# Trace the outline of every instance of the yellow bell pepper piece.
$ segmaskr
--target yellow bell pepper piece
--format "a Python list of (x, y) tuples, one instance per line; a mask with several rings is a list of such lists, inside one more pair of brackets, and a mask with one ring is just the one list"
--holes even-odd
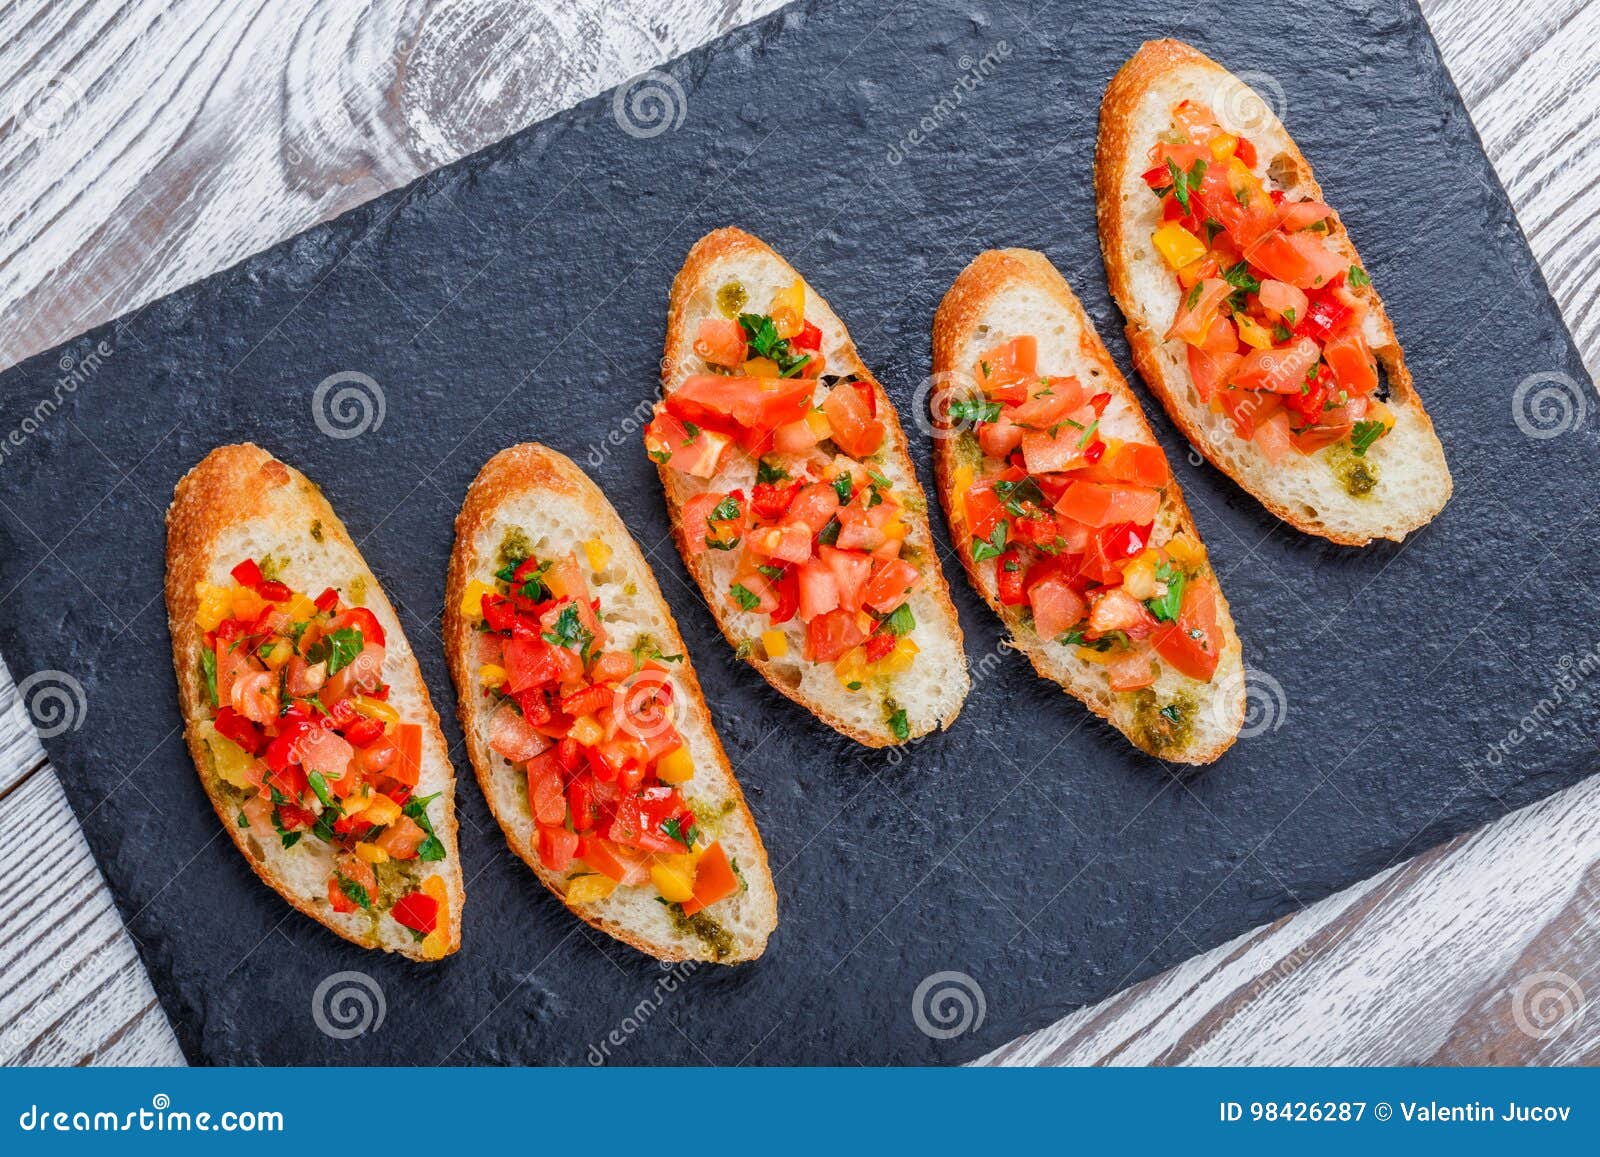
[(831, 425), (825, 414), (819, 410), (813, 409), (806, 413), (805, 420), (812, 431), (820, 440), (828, 438), (832, 435)]
[(776, 362), (771, 359), (763, 357), (751, 358), (743, 363), (742, 372), (746, 377), (778, 379), (782, 374)]
[(886, 538), (896, 540), (903, 539), (909, 534), (910, 528), (909, 524), (895, 517), (885, 522), (881, 529)]
[(1367, 414), (1367, 419), (1381, 422), (1387, 432), (1392, 430), (1396, 423), (1396, 416), (1392, 408), (1383, 402), (1373, 398), (1369, 403)]
[(916, 643), (908, 636), (902, 636), (897, 641), (894, 649), (876, 664), (879, 674), (892, 675), (902, 673), (911, 667), (913, 660), (920, 650)]
[(1088, 647), (1081, 646), (1076, 649), (1076, 654), (1079, 659), (1089, 662), (1102, 665), (1109, 663), (1113, 657), (1110, 651), (1101, 651)]
[(256, 650), (268, 669), (274, 671), (281, 670), (294, 655), (294, 647), (290, 640), (280, 636), (275, 636)]
[(493, 589), (487, 584), (478, 580), (471, 580), (464, 591), (458, 611), (469, 620), (476, 621), (482, 618), (481, 602), (484, 595), (494, 593)]
[(374, 794), (361, 814), (363, 819), (377, 826), (384, 826), (394, 822), (402, 813), (401, 806), (385, 794)]
[[(660, 892), (662, 898), (670, 902), (680, 903), (693, 897), (694, 873), (692, 869), (686, 870), (673, 863), (664, 861), (656, 863), (650, 870), (651, 878)], [(680, 857), (671, 857), (674, 861)]]
[(1240, 340), (1256, 349), (1269, 349), (1273, 344), (1273, 338), (1268, 330), (1246, 314), (1236, 313), (1234, 317)]
[(235, 586), (230, 593), (233, 617), (245, 621), (252, 621), (260, 616), (269, 606), (268, 602), (254, 591), (247, 587)]
[(435, 874), (424, 879), (421, 890), (438, 903), (435, 930), (424, 938), (422, 945), (423, 959), (434, 960), (442, 958), (448, 950), (451, 920), (449, 892), (443, 878)]
[(764, 651), (768, 658), (777, 658), (785, 656), (788, 652), (789, 647), (787, 635), (782, 630), (773, 629), (762, 632), (761, 640)]
[(598, 873), (591, 873), (568, 881), (564, 898), (570, 904), (584, 905), (596, 902), (610, 895), (617, 886), (617, 881)]
[(195, 584), (195, 592), (199, 602), (196, 614), (196, 624), (204, 631), (213, 631), (232, 614), (232, 594), (229, 588), (202, 581)]
[(389, 854), (382, 848), (370, 842), (365, 842), (356, 844), (355, 853), (359, 858), (370, 864), (377, 864), (387, 862), (390, 858)]
[(318, 613), (314, 602), (302, 592), (294, 591), (285, 606), (285, 610), (291, 619), (299, 621), (308, 620)]
[(1192, 567), (1204, 561), (1206, 554), (1204, 546), (1196, 539), (1181, 531), (1165, 544), (1165, 549), (1174, 561), (1185, 567)]
[(597, 539), (591, 539), (583, 542), (583, 548), (591, 569), (596, 572), (602, 571), (612, 556), (612, 548), (607, 544)]
[(1214, 159), (1220, 162), (1228, 160), (1234, 156), (1238, 142), (1238, 138), (1231, 134), (1224, 132), (1212, 137), (1208, 144), (1208, 148)]
[(953, 480), (956, 513), (960, 521), (965, 524), (967, 520), (965, 503), (966, 493), (973, 483), (975, 475), (973, 467), (969, 464), (961, 464), (956, 469)]
[(1156, 597), (1157, 585), (1156, 567), (1159, 560), (1158, 552), (1149, 547), (1123, 565), (1123, 585), (1128, 594), (1140, 601)]
[(382, 700), (359, 695), (351, 698), (350, 702), (353, 709), (365, 716), (382, 721), (389, 726), (397, 726), (400, 721), (400, 715), (396, 708)]
[(213, 765), (218, 776), (232, 786), (248, 791), (255, 791), (256, 787), (245, 773), (256, 761), (252, 756), (236, 743), (217, 732), (211, 721), (207, 720), (199, 724), (199, 733), (211, 754)]
[(481, 686), (497, 688), (505, 684), (508, 677), (506, 670), (501, 666), (493, 664), (484, 664), (479, 667), (478, 677)]
[(858, 646), (848, 651), (835, 662), (835, 672), (840, 684), (848, 690), (859, 690), (867, 679), (868, 667), (864, 647)]
[(659, 757), (656, 766), (656, 775), (663, 783), (678, 784), (686, 782), (693, 778), (695, 770), (693, 759), (685, 746), (681, 745)]
[(805, 307), (805, 294), (803, 281), (797, 278), (788, 288), (775, 293), (770, 313), (779, 338), (786, 339), (797, 336), (803, 328)]
[(600, 743), (604, 738), (604, 731), (593, 716), (585, 715), (575, 720), (569, 730), (569, 736), (583, 746), (594, 746)]
[(1205, 256), (1205, 244), (1176, 221), (1168, 221), (1152, 234), (1152, 242), (1172, 270), (1177, 270)]

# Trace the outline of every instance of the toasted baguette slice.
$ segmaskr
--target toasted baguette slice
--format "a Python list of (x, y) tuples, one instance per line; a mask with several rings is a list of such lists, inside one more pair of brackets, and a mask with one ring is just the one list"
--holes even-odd
[[(1225, 122), (1234, 121), (1256, 147), (1255, 175), (1271, 190), (1282, 190), (1293, 199), (1323, 200), (1311, 167), (1270, 106), (1236, 76), (1185, 43), (1167, 40), (1146, 43), (1112, 80), (1103, 100), (1095, 166), (1099, 232), (1111, 290), (1125, 317), (1136, 367), (1194, 447), (1274, 513), (1300, 530), (1346, 545), (1363, 545), (1378, 537), (1398, 541), (1436, 516), (1451, 495), (1452, 481), (1442, 448), (1416, 390), (1380, 295), (1370, 284), (1355, 290), (1369, 307), (1362, 332), (1386, 376), (1396, 426), (1357, 458), (1346, 440), (1306, 456), (1291, 450), (1274, 465), (1255, 442), (1238, 438), (1228, 418), (1201, 401), (1191, 377), (1183, 342), (1165, 339), (1179, 302), (1179, 286), (1150, 239), (1160, 222), (1160, 203), (1143, 179), (1150, 147), (1173, 126), (1172, 109), (1185, 98), (1206, 104)], [(1327, 221), (1329, 243), (1351, 267), (1362, 263), (1336, 211)]]
[[(948, 406), (935, 398), (935, 465), (941, 499), (969, 579), (1009, 628), (1015, 645), (1027, 654), (1039, 674), (1054, 680), (1148, 753), (1173, 762), (1200, 764), (1215, 761), (1234, 741), (1244, 721), (1246, 701), (1240, 645), (1220, 583), (1216, 583), (1217, 624), (1224, 640), (1212, 679), (1206, 683), (1184, 676), (1163, 661), (1155, 684), (1139, 691), (1112, 692), (1106, 666), (1080, 658), (1079, 647), (1039, 636), (1023, 607), (1004, 606), (999, 599), (995, 559), (974, 562), (964, 531), (961, 495), (969, 483), (963, 465), (981, 479), (984, 454), (974, 434), (950, 422)], [(1158, 445), (1139, 405), (1068, 284), (1043, 254), (1021, 249), (984, 251), (958, 276), (935, 315), (933, 334), (935, 380), (949, 396), (980, 396), (972, 370), (986, 351), (1015, 337), (1031, 335), (1037, 339), (1040, 377), (1071, 377), (1112, 397), (1100, 419), (1099, 432), (1122, 441)], [(1159, 547), (1181, 531), (1200, 539), (1175, 477), (1166, 487), (1150, 542)], [(1208, 562), (1200, 573), (1217, 579)]]
[[(908, 599), (917, 624), (911, 637), (920, 650), (909, 670), (889, 678), (874, 677), (867, 687), (852, 692), (840, 681), (833, 662), (815, 662), (804, 658), (805, 625), (796, 618), (783, 625), (787, 653), (773, 658), (758, 641), (771, 628), (768, 617), (739, 610), (727, 598), (735, 565), (734, 552), (692, 551), (682, 516), (683, 504), (705, 491), (753, 490), (756, 460), (735, 448), (716, 477), (705, 481), (659, 465), (678, 548), (727, 639), (773, 687), (840, 732), (869, 747), (884, 747), (917, 738), (953, 722), (970, 687), (959, 624), (927, 522), (927, 503), (907, 451), (907, 444), (893, 402), (859, 357), (844, 324), (809, 283), (805, 284), (805, 320), (821, 329), (821, 352), (826, 360), (826, 381), (848, 376), (870, 385), (876, 396), (876, 414), (886, 427), (884, 443), (866, 464), (887, 478), (904, 503), (903, 518), (910, 527), (901, 554), (921, 572), (921, 582)], [(728, 227), (709, 233), (693, 246), (672, 285), (662, 377), (663, 393), (668, 396), (690, 375), (707, 372), (708, 365), (693, 348), (701, 320), (721, 316), (717, 294), (724, 285), (738, 284), (749, 311), (762, 312), (777, 291), (790, 287), (801, 275), (768, 245), (740, 229)], [(894, 708), (904, 711), (905, 732), (897, 734), (891, 723)], [(818, 403), (828, 390), (818, 385)]]
[[(700, 960), (734, 963), (759, 958), (777, 922), (777, 899), (762, 840), (718, 738), (674, 618), (641, 551), (603, 493), (570, 459), (541, 445), (529, 442), (501, 451), (486, 463), (469, 489), (458, 520), (448, 579), (444, 638), (470, 757), (485, 795), (510, 844), (546, 887), (590, 925), (661, 960)], [(682, 660), (668, 664), (678, 730), (694, 760), (694, 777), (681, 787), (707, 834), (721, 842), (743, 877), (745, 889), (705, 909), (691, 922), (663, 903), (653, 885), (619, 886), (603, 899), (581, 904), (567, 901), (569, 873), (550, 871), (541, 861), (525, 772), (489, 747), (489, 730), (496, 706), (479, 681), (479, 633), (461, 605), (473, 581), (492, 586), (507, 535), (522, 540), (541, 561), (575, 552), (599, 605), (608, 650), (627, 651), (645, 644)], [(610, 552), (586, 548), (585, 543), (600, 543)]]
[[(225, 829), (259, 876), (295, 907), (359, 946), (383, 948), (416, 959), (432, 959), (458, 949), (464, 896), (457, 840), (453, 768), (428, 691), (397, 616), (376, 579), (320, 489), (299, 472), (251, 443), (218, 447), (178, 483), (168, 517), (166, 597), (186, 740), (202, 783)], [(335, 857), (329, 846), (309, 833), (286, 849), (277, 834), (239, 826), (244, 793), (220, 778), (205, 735), (211, 716), (200, 663), (204, 633), (195, 620), (199, 610), (198, 583), (231, 584), (230, 569), (242, 560), (269, 558), (279, 563), (278, 577), (295, 590), (315, 594), (330, 587), (374, 613), (386, 636), (383, 678), (391, 688), (388, 700), (404, 720), (422, 725), (422, 768), (415, 796), (440, 795), (428, 813), (447, 854), (435, 862), (410, 861), (418, 881), (434, 875), (443, 881), (449, 898), (448, 941), (431, 951), (389, 913), (335, 912), (326, 893)]]

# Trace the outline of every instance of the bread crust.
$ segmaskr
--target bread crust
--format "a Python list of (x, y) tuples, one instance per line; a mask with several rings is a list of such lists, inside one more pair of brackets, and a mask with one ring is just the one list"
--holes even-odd
[[(1098, 230), (1111, 293), (1127, 319), (1126, 332), (1136, 369), (1192, 445), (1279, 518), (1302, 531), (1344, 545), (1361, 546), (1380, 536), (1395, 541), (1433, 520), (1452, 491), (1446, 470), (1446, 484), (1439, 502), (1409, 511), (1391, 506), (1396, 516), (1379, 534), (1330, 526), (1304, 513), (1234, 467), (1184, 399), (1187, 370), (1181, 382), (1169, 375), (1158, 354), (1165, 341), (1161, 332), (1137, 325), (1132, 272), (1120, 253), (1127, 227), (1121, 193), (1130, 164), (1141, 163), (1151, 142), (1135, 140), (1134, 116), (1145, 95), (1179, 69), (1200, 68), (1228, 78), (1230, 71), (1185, 42), (1165, 39), (1144, 43), (1113, 77), (1103, 98), (1094, 167)], [(1370, 284), (1352, 290), (1366, 302), (1384, 338), (1372, 348), (1386, 375), (1393, 407), (1409, 409), (1437, 448), (1432, 422), (1419, 396), (1379, 292)], [(1296, 182), (1314, 200), (1325, 200), (1310, 164), (1286, 129), (1287, 148), (1283, 151)], [(1328, 238), (1350, 265), (1364, 265), (1335, 207), (1328, 221)]]
[(747, 881), (754, 879), (773, 893), (774, 916), (757, 943), (740, 943), (720, 963), (736, 963), (759, 958), (776, 923), (775, 893), (764, 843), (714, 727), (701, 688), (675, 620), (651, 569), (619, 516), (596, 484), (569, 458), (536, 442), (502, 449), (485, 464), (469, 488), (456, 523), (456, 539), (449, 563), (444, 620), (445, 651), (458, 696), (458, 707), (471, 761), (484, 795), (513, 850), (552, 894), (587, 924), (647, 954), (665, 961), (716, 959), (652, 941), (624, 925), (598, 916), (584, 907), (567, 904), (558, 874), (542, 866), (532, 847), (514, 837), (509, 815), (503, 814), (493, 782), (493, 761), (480, 727), (486, 701), (473, 668), (474, 625), (460, 610), (462, 598), (472, 578), (494, 568), (472, 549), (479, 531), (493, 524), (499, 507), (524, 495), (559, 495), (582, 504), (598, 537), (617, 553), (632, 550), (630, 574), (642, 597), (657, 602), (666, 627), (665, 649), (686, 656), (676, 672), (687, 695), (683, 705), (693, 726), (704, 733), (719, 765), (731, 784), (738, 813), (754, 837), (760, 862), (743, 867)]
[[(194, 586), (207, 577), (219, 537), (240, 523), (274, 516), (267, 498), (283, 487), (293, 487), (291, 502), (307, 527), (320, 520), (323, 540), (343, 546), (360, 560), (368, 590), (367, 607), (380, 615), (386, 633), (404, 639), (402, 628), (379, 583), (321, 490), (302, 474), (253, 443), (218, 446), (178, 482), (167, 517), (165, 592), (185, 737), (197, 774), (222, 826), (256, 874), (290, 904), (345, 939), (368, 949), (382, 946), (376, 935), (358, 936), (328, 920), (311, 898), (294, 892), (268, 863), (251, 855), (243, 832), (229, 813), (233, 806), (203, 773), (207, 755), (197, 727), (209, 717), (198, 672), (203, 633), (195, 621), (200, 602)], [(445, 796), (445, 818), (434, 829), (448, 850), (447, 867), (438, 870), (450, 894), (450, 936), (446, 956), (459, 949), (464, 891), (460, 866), (452, 771)], [(425, 739), (438, 753), (447, 751), (440, 724), (410, 645), (386, 650), (385, 663), (389, 683), (413, 682), (425, 709)], [(421, 960), (419, 943), (387, 950)]]
[[(937, 625), (952, 638), (963, 662), (959, 675), (961, 690), (949, 708), (932, 725), (912, 730), (906, 741), (898, 740), (886, 726), (877, 732), (858, 727), (777, 676), (772, 662), (752, 651), (744, 658), (775, 689), (841, 733), (868, 747), (878, 748), (910, 742), (938, 728), (948, 728), (959, 713), (969, 686), (961, 629), (933, 543), (926, 512), (926, 500), (909, 454), (899, 415), (887, 392), (861, 359), (847, 333), (846, 364), (829, 363), (829, 373), (843, 373), (870, 384), (877, 398), (877, 416), (886, 424), (896, 466), (922, 503), (923, 510), (903, 510), (901, 518), (913, 525), (911, 538), (927, 547), (929, 564), (921, 568), (926, 588), (940, 606), (943, 622)], [(672, 369), (692, 356), (693, 334), (688, 330), (687, 303), (719, 263), (731, 257), (754, 254), (779, 263), (790, 278), (803, 278), (782, 256), (757, 237), (730, 225), (705, 234), (690, 250), (673, 283), (669, 300), (666, 355), (663, 361), (663, 392), (670, 390)], [(657, 463), (667, 501), (673, 537), (686, 566), (700, 588), (721, 631), (736, 651), (741, 643), (724, 610), (722, 598), (713, 585), (710, 564), (704, 553), (692, 553), (680, 513), (689, 493), (674, 471), (664, 464)], [(831, 315), (833, 310), (809, 282), (805, 282), (807, 299)]]
[[(993, 299), (1019, 282), (1046, 293), (1054, 307), (1073, 317), (1085, 338), (1079, 353), (1102, 369), (1097, 385), (1125, 400), (1146, 442), (1159, 447), (1136, 396), (1121, 375), (1076, 295), (1047, 257), (1035, 251), (1014, 248), (981, 252), (957, 277), (936, 311), (932, 333), (935, 377), (963, 372), (959, 360), (961, 343), (985, 315)], [(1120, 725), (1107, 704), (1079, 693), (1071, 684), (1066, 671), (1050, 656), (1045, 641), (1029, 627), (1011, 624), (994, 583), (972, 560), (970, 551), (958, 544), (956, 551), (972, 585), (1008, 627), (1014, 645), (1025, 653), (1041, 676), (1052, 679), (1147, 753), (1174, 762), (1201, 764), (1213, 763), (1234, 741), (1245, 717), (1245, 687), (1215, 689), (1234, 698), (1226, 716), (1234, 722), (1230, 733), (1215, 743), (1196, 749), (1156, 748)], [(956, 501), (957, 437), (947, 436), (935, 440), (935, 470), (941, 504), (952, 529), (958, 525)], [(1216, 591), (1217, 621), (1225, 641), (1217, 670), (1238, 660), (1242, 651), (1229, 606), (1213, 567)], [(1168, 484), (1162, 504), (1173, 511), (1180, 529), (1201, 540), (1175, 475)], [(934, 420), (940, 431), (951, 430), (947, 415), (935, 411)]]

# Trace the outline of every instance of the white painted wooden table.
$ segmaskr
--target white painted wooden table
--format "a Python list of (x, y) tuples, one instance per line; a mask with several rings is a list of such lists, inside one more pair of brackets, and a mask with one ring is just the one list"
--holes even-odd
[[(741, 0), (714, 9), (695, 0), (553, 0), (441, 0), (362, 4), (339, 0), (17, 0), (0, 8), (0, 368), (150, 301), (625, 79), (777, 6), (776, 0)], [(989, 1060), (1010, 1063), (1600, 1063), (1600, 1011), (1585, 1009), (1585, 995), (1600, 996), (1600, 779), (1593, 779), (1415, 859), (997, 1051)], [(0, 1059), (13, 1064), (182, 1064), (175, 1040), (9, 679), (0, 674), (0, 877)], [(1600, 1), (1507, 5), (1495, 0), (1424, 0), (1424, 11), (1592, 374), (1600, 361), (1600, 192), (1592, 175), (1600, 153)]]

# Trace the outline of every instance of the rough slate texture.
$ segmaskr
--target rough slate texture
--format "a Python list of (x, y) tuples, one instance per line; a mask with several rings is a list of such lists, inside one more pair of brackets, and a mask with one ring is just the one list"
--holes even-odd
[[(671, 65), (688, 98), (682, 125), (646, 140), (623, 133), (603, 97), (11, 371), (0, 380), (0, 428), (13, 429), (97, 341), (116, 350), (1, 466), (0, 644), (19, 679), (44, 668), (71, 673), (87, 693), (83, 725), (46, 743), (191, 1060), (221, 1063), (586, 1062), (614, 1028), (617, 1062), (946, 1062), (959, 1061), (1584, 775), (1594, 759), (1587, 694), (1505, 760), (1486, 751), (1554, 685), (1558, 657), (1587, 649), (1595, 499), (1593, 416), (1561, 438), (1530, 440), (1512, 420), (1512, 391), (1532, 372), (1584, 375), (1417, 10), (1404, 3), (1204, 5), (1175, 24), (1170, 4), (1053, 6), (1035, 17), (1010, 4), (801, 4)], [(1286, 709), (1212, 768), (1177, 780), (1007, 653), (988, 661), (956, 726), (899, 758), (858, 749), (773, 693), (730, 655), (670, 549), (660, 490), (629, 416), (654, 387), (668, 283), (689, 244), (709, 227), (736, 221), (774, 243), (827, 295), (906, 414), (928, 368), (931, 312), (958, 269), (984, 246), (1042, 248), (1070, 278), (1123, 365), (1129, 365), (1095, 243), (1090, 167), (1099, 98), (1107, 78), (1144, 38), (1185, 37), (1239, 71), (1277, 77), (1289, 122), (1353, 231), (1389, 307), (1452, 463), (1458, 490), (1442, 517), (1403, 548), (1339, 549), (1284, 529), (1210, 467), (1191, 466), (1164, 416), (1154, 415), (1232, 600), (1249, 665), (1280, 683)], [(436, 632), (454, 512), (486, 457), (515, 440), (542, 439), (589, 465), (656, 563), (773, 856), (782, 920), (763, 962), (736, 970), (702, 969), (622, 1035), (664, 975), (657, 964), (578, 925), (506, 850), (463, 757), (457, 760), (469, 896), (462, 953), (435, 967), (360, 952), (286, 908), (221, 837), (180, 741), (161, 591), (164, 508), (176, 479), (216, 443), (256, 439), (322, 483), (401, 610), (453, 742), (460, 743)], [(382, 1028), (340, 1041), (314, 1027), (309, 997), (321, 979), (346, 968), (369, 973), (386, 995)], [(324, 437), (313, 420), (312, 389), (338, 371), (368, 373), (386, 394), (383, 426), (351, 440)], [(943, 969), (969, 973), (986, 995), (983, 1024), (947, 1041), (920, 1031), (910, 1008), (919, 981)], [(1011, 54), (899, 165), (884, 157), (1002, 39)], [(1001, 630), (950, 565), (973, 664), (994, 653)]]

